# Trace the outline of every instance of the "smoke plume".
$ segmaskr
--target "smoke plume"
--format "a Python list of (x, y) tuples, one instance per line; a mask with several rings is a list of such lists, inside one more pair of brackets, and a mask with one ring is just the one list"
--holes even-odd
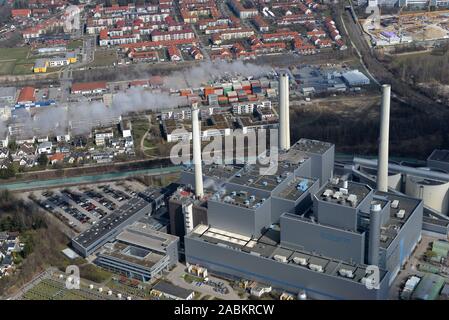
[[(91, 132), (93, 128), (103, 125), (107, 125), (117, 120), (121, 115), (125, 115), (131, 112), (140, 112), (148, 110), (157, 110), (176, 108), (187, 104), (186, 97), (173, 96), (166, 92), (156, 93), (139, 88), (133, 88), (114, 94), (111, 106), (107, 106), (102, 102), (73, 103), (69, 105), (61, 105), (38, 108), (34, 108), (32, 113), (25, 110), (15, 112), (14, 121), (23, 133), (31, 135), (59, 135), (66, 134), (70, 128), (72, 134), (85, 134)], [(272, 71), (270, 67), (260, 66), (253, 64), (244, 63), (240, 61), (230, 63), (221, 61), (219, 62), (206, 62), (182, 72), (177, 71), (164, 78), (164, 89), (196, 88), (223, 78), (229, 80), (238, 76), (249, 77), (259, 77)], [(0, 134), (2, 134), (2, 129), (6, 131), (7, 125), (4, 121), (0, 120)]]

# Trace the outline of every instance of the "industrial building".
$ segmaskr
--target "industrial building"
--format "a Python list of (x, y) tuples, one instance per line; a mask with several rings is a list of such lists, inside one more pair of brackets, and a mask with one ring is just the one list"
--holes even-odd
[(116, 237), (114, 242), (106, 244), (97, 256), (95, 263), (107, 269), (131, 278), (135, 278), (144, 281), (150, 280), (163, 271), (176, 264), (178, 260), (178, 248), (179, 238), (175, 236), (152, 229), (150, 225), (138, 221), (127, 227)]
[[(260, 174), (261, 164), (221, 165), (213, 164), (201, 165), (201, 153), (199, 147), (197, 112), (192, 114), (194, 166), (189, 166), (182, 172), (180, 180), (181, 187), (169, 203), (169, 212), (174, 202), (178, 211), (176, 227), (170, 230), (174, 234), (184, 235), (185, 262), (207, 268), (211, 272), (238, 279), (243, 278), (269, 284), (275, 288), (292, 292), (305, 291), (309, 297), (320, 299), (386, 299), (389, 289), (400, 269), (407, 261), (421, 237), (423, 214), (423, 201), (400, 194), (389, 192), (381, 186), (373, 188), (362, 182), (351, 181), (348, 174), (334, 175), (334, 144), (303, 138), (291, 146), (287, 143), (291, 132), (286, 132), (286, 116), (280, 115), (280, 151), (276, 175)], [(380, 151), (382, 164), (388, 160), (388, 137), (389, 87), (384, 87), (383, 120), (388, 129), (381, 134)], [(282, 91), (286, 88), (280, 80), (280, 104), (288, 111), (288, 100), (282, 97)], [(378, 269), (378, 282), (373, 280), (373, 265)]]
[[(433, 152), (427, 161), (428, 167), (413, 167), (403, 164), (388, 163), (388, 171), (387, 186), (389, 191), (399, 194), (403, 194), (423, 200), (424, 209), (423, 228), (426, 231), (446, 235), (449, 230), (449, 174), (445, 173), (442, 169), (445, 165), (444, 161), (436, 160), (444, 158), (437, 158), (438, 154), (443, 154), (444, 151), (439, 150)], [(354, 158), (354, 167), (350, 170), (352, 175), (356, 177), (360, 180), (371, 185), (375, 184), (377, 169), (377, 160)]]
[(160, 281), (155, 285), (151, 291), (151, 295), (156, 297), (174, 300), (192, 300), (194, 296), (195, 292), (191, 290), (187, 290), (183, 288), (175, 286), (168, 282), (164, 281)]
[(102, 219), (96, 224), (76, 237), (72, 239), (72, 246), (77, 253), (84, 257), (89, 256), (107, 242), (112, 240), (127, 226), (158, 209), (163, 201), (163, 195), (155, 190), (149, 190), (148, 193), (157, 195), (154, 197), (148, 196), (145, 200), (141, 197), (136, 197), (132, 198), (110, 214)]

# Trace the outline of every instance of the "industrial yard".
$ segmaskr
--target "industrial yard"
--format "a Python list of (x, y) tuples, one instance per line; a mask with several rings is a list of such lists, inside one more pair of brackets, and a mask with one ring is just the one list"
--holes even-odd
[(360, 21), (364, 29), (368, 34), (370, 38), (368, 39), (374, 46), (383, 47), (412, 44), (413, 43), (421, 43), (431, 45), (436, 41), (449, 39), (449, 24), (448, 20), (449, 14), (448, 10), (432, 12), (400, 12), (395, 15), (383, 15), (379, 16), (374, 14), (365, 20)]
[(9, 10), (5, 19), (0, 12), (0, 298), (16, 300), (227, 300), (304, 300), (449, 300), (449, 146), (447, 97), (439, 93), (447, 86), (449, 23), (449, 0), (443, 0), (415, 9), (411, 0), (330, 2), (311, 0), (262, 1), (256, 0), (191, 0), (107, 1), (36, 0), (0, 2), (0, 8)]

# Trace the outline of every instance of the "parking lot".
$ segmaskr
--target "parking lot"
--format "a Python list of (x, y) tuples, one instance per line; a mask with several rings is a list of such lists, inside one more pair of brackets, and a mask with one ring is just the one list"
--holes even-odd
[(124, 180), (108, 183), (101, 183), (65, 188), (56, 188), (25, 193), (21, 196), (26, 198), (31, 199), (41, 207), (51, 213), (78, 232), (82, 232), (105, 217), (123, 204), (132, 197), (136, 196), (145, 189), (144, 185), (134, 180)]

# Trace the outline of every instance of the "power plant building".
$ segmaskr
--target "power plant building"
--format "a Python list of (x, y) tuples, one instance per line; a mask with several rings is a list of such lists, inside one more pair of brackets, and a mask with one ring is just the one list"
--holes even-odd
[[(396, 193), (376, 191), (367, 184), (349, 180), (350, 174), (334, 175), (334, 145), (314, 140), (302, 139), (290, 147), (282, 138), (284, 143), (279, 154), (276, 173), (264, 174), (260, 164), (226, 165), (202, 165), (201, 185), (205, 186), (204, 195), (195, 198), (206, 203), (207, 213), (207, 223), (194, 224), (191, 232), (185, 232), (184, 241), (185, 258), (187, 263), (204, 267), (211, 272), (238, 279), (243, 278), (268, 284), (275, 288), (292, 292), (305, 291), (309, 297), (317, 299), (386, 299), (391, 285), (401, 268), (411, 255), (421, 237), (423, 214), (423, 201)], [(198, 184), (192, 166), (181, 173), (180, 183), (188, 188)], [(383, 166), (388, 165), (388, 149), (382, 149)], [(387, 146), (388, 135), (383, 133), (381, 142)], [(388, 108), (384, 122), (388, 126)], [(389, 103), (388, 93), (383, 101)], [(286, 117), (280, 116), (280, 122), (285, 121)], [(285, 124), (280, 123), (281, 132)]]

